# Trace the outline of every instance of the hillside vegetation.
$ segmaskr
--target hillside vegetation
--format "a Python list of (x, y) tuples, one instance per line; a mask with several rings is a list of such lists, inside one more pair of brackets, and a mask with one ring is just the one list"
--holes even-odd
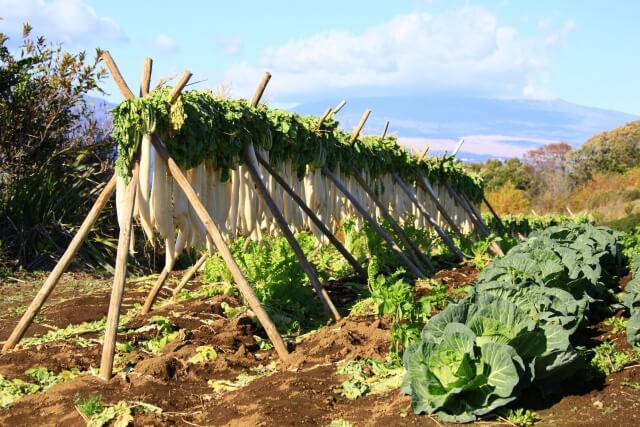
[(527, 152), (523, 159), (491, 160), (481, 164), (470, 164), (469, 168), (481, 174), (485, 180), (486, 197), (500, 214), (522, 214), (573, 213), (586, 212), (591, 213), (597, 221), (622, 225), (626, 229), (632, 228), (638, 221), (640, 210), (640, 121), (634, 121), (612, 130), (595, 135), (574, 151), (567, 143), (552, 144)]

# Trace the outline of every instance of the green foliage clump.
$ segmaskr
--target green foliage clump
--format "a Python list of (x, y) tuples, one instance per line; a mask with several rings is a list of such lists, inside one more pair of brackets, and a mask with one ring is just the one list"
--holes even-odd
[(580, 148), (570, 153), (569, 158), (571, 165), (571, 177), (577, 183), (583, 183), (589, 180), (595, 173), (622, 173), (638, 165), (640, 158), (640, 121), (632, 121), (618, 128), (600, 133), (587, 140)]
[[(445, 421), (469, 422), (517, 399), (521, 391), (533, 384), (545, 384), (572, 376), (585, 365), (580, 353), (572, 346), (571, 337), (587, 323), (599, 320), (597, 309), (601, 303), (614, 301), (611, 292), (617, 284), (617, 277), (625, 272), (622, 251), (621, 234), (609, 229), (588, 224), (565, 224), (532, 233), (528, 240), (512, 248), (507, 254), (481, 273), (472, 293), (462, 301), (451, 304), (430, 319), (423, 328), (419, 339), (404, 352), (403, 361), (406, 370), (403, 391), (411, 395), (413, 408), (416, 413), (434, 414)], [(599, 365), (609, 360), (611, 372), (630, 362), (629, 357), (612, 353), (604, 347), (594, 352), (605, 356), (592, 359)]]
[[(61, 254), (102, 188), (110, 175), (112, 151), (108, 143), (107, 127), (97, 122), (86, 96), (90, 91), (99, 90), (98, 84), (105, 74), (98, 64), (98, 56), (90, 61), (85, 52), (76, 53), (64, 52), (61, 47), (48, 44), (43, 37), (30, 37), (31, 27), (25, 24), (19, 50), (9, 49), (9, 37), (0, 32), (0, 156), (0, 239), (2, 243), (0, 263), (12, 268), (41, 269), (49, 267)], [(109, 267), (108, 258), (115, 253), (115, 245), (109, 235), (117, 235), (114, 209), (108, 208), (98, 221), (95, 230), (80, 251), (81, 258), (89, 266)]]

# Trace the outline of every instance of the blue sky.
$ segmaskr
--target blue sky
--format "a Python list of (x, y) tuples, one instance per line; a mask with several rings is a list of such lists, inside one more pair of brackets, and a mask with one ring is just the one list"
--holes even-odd
[[(640, 29), (636, 22), (640, 9), (639, 1), (454, 1), (299, 1), (214, 1), (168, 2), (65, 0), (0, 0), (0, 30), (17, 39), (21, 23), (28, 20), (35, 28), (35, 32), (64, 43), (71, 50), (109, 49), (132, 87), (138, 85), (142, 60), (147, 56), (154, 58), (154, 78), (175, 76), (188, 67), (194, 74), (193, 81), (205, 80), (199, 86), (215, 88), (226, 85), (234, 96), (250, 96), (262, 73), (268, 69), (274, 76), (266, 96), (272, 103), (282, 105), (335, 96), (452, 93), (505, 98), (560, 98), (579, 104), (640, 114), (640, 57), (637, 53)], [(110, 80), (104, 84), (113, 102), (120, 98)]]

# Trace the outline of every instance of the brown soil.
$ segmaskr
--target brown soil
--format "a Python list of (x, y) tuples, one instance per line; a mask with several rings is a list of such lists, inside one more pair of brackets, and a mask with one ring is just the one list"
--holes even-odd
[[(273, 350), (259, 351), (254, 336), (262, 333), (249, 316), (241, 315), (229, 320), (222, 316), (221, 303), (239, 304), (233, 297), (220, 296), (202, 301), (186, 301), (165, 305), (146, 316), (133, 319), (126, 327), (133, 330), (147, 324), (151, 315), (164, 315), (181, 330), (179, 336), (156, 355), (139, 349), (125, 356), (136, 368), (128, 373), (120, 373), (107, 383), (92, 375), (84, 375), (53, 387), (42, 393), (24, 397), (9, 408), (0, 411), (0, 425), (50, 425), (83, 426), (85, 422), (75, 406), (75, 401), (97, 394), (107, 403), (123, 401), (148, 403), (162, 408), (163, 414), (137, 414), (133, 425), (324, 426), (339, 418), (351, 421), (357, 426), (433, 426), (443, 424), (429, 417), (414, 415), (410, 408), (410, 398), (396, 391), (349, 400), (335, 391), (343, 379), (336, 374), (336, 362), (368, 357), (385, 358), (388, 349), (390, 333), (387, 321), (376, 316), (348, 318), (322, 328), (295, 346), (287, 363), (277, 362), (277, 373), (257, 379), (239, 390), (217, 394), (208, 384), (209, 379), (233, 380), (240, 374), (278, 360)], [(597, 426), (640, 425), (640, 366), (632, 365), (598, 383), (580, 378), (565, 382), (562, 390), (529, 391), (520, 404), (533, 409), (543, 418), (539, 425), (560, 426)], [(100, 344), (83, 349), (71, 341), (47, 343), (38, 347), (21, 348), (0, 356), (0, 373), (6, 377), (27, 379), (23, 372), (30, 367), (44, 366), (53, 371), (76, 368), (83, 370), (99, 366)], [(45, 311), (47, 324), (62, 326), (68, 321), (78, 322), (102, 318), (108, 299), (108, 292), (100, 290), (52, 303)], [(478, 272), (471, 267), (466, 266), (454, 271), (442, 272), (437, 277), (455, 289), (467, 285)], [(610, 328), (601, 324), (588, 329), (588, 339), (595, 343), (605, 340), (614, 340), (620, 349), (629, 349), (623, 332), (611, 334)], [(198, 364), (188, 363), (201, 345), (212, 345), (219, 355), (215, 360)], [(139, 343), (153, 336), (153, 331), (143, 329), (119, 338)], [(145, 297), (136, 284), (126, 292), (125, 302), (130, 305)], [(0, 322), (1, 331), (10, 331), (15, 322), (13, 318), (5, 317)]]

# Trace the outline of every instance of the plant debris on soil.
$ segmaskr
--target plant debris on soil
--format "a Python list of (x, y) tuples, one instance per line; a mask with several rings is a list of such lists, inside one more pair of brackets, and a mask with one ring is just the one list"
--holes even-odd
[[(414, 415), (409, 398), (396, 389), (351, 400), (336, 391), (343, 380), (336, 372), (338, 362), (371, 358), (383, 360), (387, 357), (391, 332), (388, 320), (378, 316), (351, 316), (290, 341), (292, 352), (287, 362), (280, 361), (273, 349), (260, 349), (265, 336), (248, 311), (227, 319), (223, 306), (239, 307), (241, 301), (231, 296), (221, 295), (203, 300), (191, 300), (163, 303), (146, 316), (136, 315), (119, 332), (118, 343), (132, 343), (130, 351), (119, 352), (116, 357), (116, 375), (107, 383), (93, 374), (100, 361), (101, 347), (99, 332), (82, 334), (86, 341), (69, 340), (49, 342), (32, 346), (22, 346), (0, 356), (0, 373), (4, 378), (31, 381), (25, 370), (41, 366), (54, 373), (77, 369), (81, 375), (52, 386), (41, 392), (24, 396), (0, 411), (0, 425), (22, 426), (45, 425), (84, 426), (87, 422), (77, 407), (77, 401), (98, 395), (106, 406), (123, 401), (149, 404), (162, 409), (161, 413), (140, 411), (133, 414), (133, 425), (291, 426), (296, 425), (326, 426), (341, 418), (357, 426), (434, 426), (443, 424), (432, 417)], [(561, 390), (530, 391), (514, 406), (533, 409), (540, 417), (542, 426), (584, 426), (640, 425), (640, 365), (634, 364), (601, 380), (587, 381), (581, 378), (564, 382)], [(64, 284), (73, 278), (65, 277), (60, 293), (43, 311), (36, 324), (28, 330), (27, 336), (40, 336), (53, 328), (99, 320), (105, 316), (109, 299), (107, 286), (83, 292), (65, 288)], [(434, 277), (447, 285), (448, 291), (465, 287), (476, 279), (477, 271), (473, 266), (465, 265), (457, 269), (440, 272)], [(155, 316), (160, 316), (171, 324), (175, 337), (156, 353), (144, 349), (142, 344), (158, 336), (158, 329), (149, 327)], [(590, 328), (588, 339), (595, 343), (611, 340), (621, 350), (629, 350), (624, 330), (612, 335), (610, 327), (601, 323)], [(146, 281), (128, 284), (122, 313), (143, 301), (146, 289), (154, 282), (153, 276)], [(8, 313), (9, 305), (5, 304), (5, 313), (0, 321), (0, 340), (5, 340), (20, 317)], [(20, 287), (3, 287), (3, 299), (13, 299), (15, 305), (28, 303), (28, 298), (14, 298)], [(491, 424), (510, 425), (493, 417)], [(204, 357), (196, 358), (204, 349), (212, 350)], [(86, 276), (81, 280), (90, 281), (97, 279)], [(179, 272), (171, 276), (174, 283)]]

